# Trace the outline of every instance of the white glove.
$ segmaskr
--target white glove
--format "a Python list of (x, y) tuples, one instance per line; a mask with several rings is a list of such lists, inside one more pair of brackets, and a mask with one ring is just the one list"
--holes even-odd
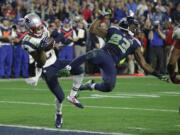
[(36, 76), (34, 77), (30, 77), (32, 78), (25, 79), (26, 83), (32, 85), (33, 86), (37, 86), (38, 82), (39, 79), (42, 73), (42, 68), (40, 68), (36, 67), (35, 72)]
[(65, 71), (66, 70), (70, 71), (72, 68), (70, 65), (68, 65), (65, 67)]
[(39, 78), (35, 76), (36, 77), (30, 77), (32, 78), (25, 79), (26, 83), (32, 85), (33, 86), (37, 86)]

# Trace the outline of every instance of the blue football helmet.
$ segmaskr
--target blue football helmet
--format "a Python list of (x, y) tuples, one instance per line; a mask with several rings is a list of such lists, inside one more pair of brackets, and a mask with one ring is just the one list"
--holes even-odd
[[(130, 17), (125, 17), (120, 20), (119, 25), (120, 29), (121, 29), (128, 32), (129, 35), (134, 36), (135, 33), (137, 32), (138, 22), (135, 18), (134, 20), (134, 17), (128, 16)], [(132, 23), (133, 24), (137, 27), (132, 30), (129, 29), (129, 27)]]

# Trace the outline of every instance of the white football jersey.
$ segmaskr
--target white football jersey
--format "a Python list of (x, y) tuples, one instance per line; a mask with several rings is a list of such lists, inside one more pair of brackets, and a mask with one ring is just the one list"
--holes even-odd
[[(42, 37), (38, 38), (37, 37), (33, 37), (28, 34), (23, 38), (23, 42), (22, 45), (23, 49), (29, 53), (30, 53), (37, 50), (38, 47), (42, 39), (48, 36), (50, 36), (49, 32), (46, 27), (44, 27), (44, 31)], [(44, 68), (49, 66), (55, 63), (56, 59), (57, 59), (54, 49), (52, 49), (46, 52), (46, 62), (44, 66), (43, 66)]]
[(180, 24), (178, 25), (174, 28), (172, 38), (175, 39), (180, 39)]

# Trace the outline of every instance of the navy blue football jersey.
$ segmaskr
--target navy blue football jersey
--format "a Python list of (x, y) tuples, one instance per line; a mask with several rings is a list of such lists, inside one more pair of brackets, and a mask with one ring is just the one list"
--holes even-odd
[(130, 54), (134, 53), (137, 48), (142, 46), (141, 45), (141, 44), (139, 40), (123, 33), (119, 28), (120, 27), (117, 27), (113, 26), (109, 28), (108, 31), (106, 38), (106, 45), (102, 48), (105, 50), (112, 56), (116, 63), (119, 63), (120, 59), (121, 60)]

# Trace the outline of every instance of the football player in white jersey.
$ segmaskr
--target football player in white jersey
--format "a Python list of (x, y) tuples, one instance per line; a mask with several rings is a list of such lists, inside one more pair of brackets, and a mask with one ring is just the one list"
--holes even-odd
[(175, 71), (176, 62), (177, 62), (180, 57), (180, 12), (176, 14), (175, 19), (175, 23), (177, 24), (174, 29), (172, 37), (174, 40), (174, 47), (172, 51), (170, 56), (170, 60), (168, 66), (168, 70), (171, 81), (175, 84), (180, 84), (180, 79), (179, 79), (176, 77), (178, 73), (176, 72)]
[[(35, 76), (31, 78), (26, 79), (26, 82), (31, 85), (36, 86), (41, 75), (45, 81), (47, 85), (51, 91), (56, 97), (56, 102), (55, 100), (56, 108), (56, 116), (55, 125), (58, 129), (62, 127), (62, 103), (64, 99), (64, 93), (60, 85), (59, 84), (58, 79), (56, 75), (56, 73), (70, 63), (70, 61), (68, 60), (61, 60), (56, 57), (55, 52), (53, 48), (54, 44), (54, 42), (53, 38), (50, 38), (49, 32), (46, 27), (43, 23), (38, 15), (33, 13), (29, 13), (31, 14), (27, 14), (24, 18), (24, 24), (28, 34), (24, 37), (22, 45), (24, 49), (25, 50), (33, 57), (36, 63)], [(67, 98), (68, 101), (72, 103), (76, 106), (80, 108), (84, 108), (83, 107), (76, 98), (76, 95), (79, 88), (83, 79), (83, 74), (82, 68), (78, 68), (73, 71), (70, 73), (75, 75), (72, 89), (69, 96)]]

